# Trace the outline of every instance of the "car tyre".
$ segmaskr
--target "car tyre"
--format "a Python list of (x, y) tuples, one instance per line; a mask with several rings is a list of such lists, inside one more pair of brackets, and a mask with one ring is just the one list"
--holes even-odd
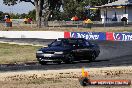
[(74, 58), (73, 54), (70, 53), (65, 56), (65, 61), (64, 62), (68, 64), (73, 63), (74, 59)]
[(57, 61), (54, 63), (61, 64), (61, 61)]
[(45, 61), (40, 61), (38, 62), (42, 65), (46, 65), (48, 63)]
[(96, 55), (94, 51), (91, 55), (89, 62), (90, 60), (90, 62), (95, 61), (96, 57)]

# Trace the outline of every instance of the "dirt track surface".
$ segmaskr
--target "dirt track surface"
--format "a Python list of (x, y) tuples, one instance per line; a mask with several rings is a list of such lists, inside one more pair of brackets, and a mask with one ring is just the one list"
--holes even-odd
[[(81, 77), (81, 67), (80, 69), (76, 69), (60, 70), (54, 70), (40, 71), (34, 70), (36, 71), (22, 71), (14, 72), (0, 73), (0, 86), (3, 88), (83, 88), (80, 84), (78, 80), (79, 77)], [(88, 77), (92, 80), (101, 80), (106, 79), (104, 80), (115, 79), (120, 79), (131, 80), (132, 82), (132, 66), (123, 66), (121, 67), (116, 67), (98, 68), (85, 68), (85, 71), (88, 71), (90, 76)], [(128, 86), (112, 86), (108, 85), (110, 86), (88, 86), (85, 88), (132, 88), (132, 85)]]

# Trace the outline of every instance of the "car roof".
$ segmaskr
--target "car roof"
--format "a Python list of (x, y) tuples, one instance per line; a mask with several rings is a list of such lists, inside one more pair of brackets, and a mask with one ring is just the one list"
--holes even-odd
[(77, 40), (81, 39), (82, 40), (86, 40), (83, 38), (58, 38), (58, 40), (69, 39), (73, 39)]

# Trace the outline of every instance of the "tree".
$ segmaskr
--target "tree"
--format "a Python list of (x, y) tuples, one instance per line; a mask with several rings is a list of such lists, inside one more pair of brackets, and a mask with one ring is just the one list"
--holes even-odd
[(47, 26), (47, 22), (50, 15), (53, 10), (59, 10), (57, 9), (61, 6), (62, 2), (61, 4), (62, 0), (33, 0), (35, 1), (29, 0), (3, 0), (3, 3), (6, 5), (10, 5), (8, 6), (13, 5), (14, 5), (18, 3), (18, 2), (25, 1), (23, 2), (28, 2), (32, 3), (35, 7), (36, 15), (37, 26), (40, 27), (41, 27), (41, 23), (43, 17), (44, 19), (43, 18), (44, 22), (44, 26)]
[(3, 18), (4, 20), (4, 14), (1, 10), (0, 12), (0, 22)]
[(51, 15), (54, 16), (54, 12), (59, 12), (60, 8), (62, 4), (62, 0), (44, 0), (43, 5), (42, 9), (43, 7), (41, 14), (42, 12), (42, 18), (44, 18), (43, 21), (45, 26), (47, 26), (48, 25), (47, 20), (48, 22), (49, 18)]
[(21, 18), (27, 18), (27, 14), (23, 13), (21, 14)]
[(34, 20), (36, 20), (36, 14), (35, 16), (36, 12), (35, 9), (33, 10), (28, 12), (28, 16), (26, 17), (31, 18)]
[(3, 2), (4, 4), (9, 6), (17, 4), (17, 1), (19, 0), (3, 0)]
[[(6, 5), (11, 6), (9, 5), (14, 5), (20, 2), (25, 1), (23, 2), (28, 2), (32, 3), (35, 7), (36, 12), (36, 16), (37, 26), (40, 27), (41, 25), (41, 24), (40, 20), (41, 22), (40, 18), (40, 14), (41, 8), (39, 8), (43, 5), (39, 4), (44, 0), (33, 0), (35, 1), (29, 0), (3, 0), (3, 3)], [(40, 7), (40, 5), (41, 5), (41, 6)]]
[[(48, 26), (48, 22), (46, 21), (48, 21), (50, 16), (52, 15), (52, 19), (51, 17), (50, 20), (55, 19), (57, 18), (58, 20), (58, 15), (61, 16), (59, 15), (63, 15), (62, 18), (70, 18), (75, 15), (76, 15), (80, 18), (84, 17), (85, 15), (85, 13), (84, 13), (86, 9), (83, 7), (88, 6), (96, 6), (106, 4), (106, 3), (115, 1), (117, 0), (3, 0), (3, 3), (6, 5), (14, 5), (22, 1), (27, 2), (28, 2), (32, 3), (35, 7), (36, 19), (38, 28), (39, 27), (41, 27), (41, 23), (43, 20), (44, 26)], [(60, 12), (60, 7), (63, 6), (63, 7), (64, 12), (62, 12), (64, 13)], [(97, 16), (96, 13), (96, 12), (100, 12), (99, 11), (95, 11), (92, 13), (96, 14), (93, 16)], [(31, 16), (31, 13), (30, 14)]]
[(93, 20), (98, 18), (99, 16), (99, 12), (100, 14), (99, 10), (91, 10), (90, 12), (89, 8), (84, 8), (87, 7), (91, 7), (98, 6), (106, 4), (110, 2), (116, 1), (118, 0), (62, 0), (64, 1), (63, 6), (64, 13), (63, 11), (64, 14), (65, 12), (65, 17), (67, 18), (71, 18), (71, 17), (76, 15), (80, 18), (82, 19), (86, 17), (90, 17), (86, 15), (89, 14), (92, 18)]

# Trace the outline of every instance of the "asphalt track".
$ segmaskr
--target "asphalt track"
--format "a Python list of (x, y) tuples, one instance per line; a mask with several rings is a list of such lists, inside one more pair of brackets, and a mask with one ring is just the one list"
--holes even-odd
[[(121, 66), (128, 66), (132, 65), (132, 41), (123, 42), (119, 41), (90, 41), (96, 43), (100, 46), (100, 48), (101, 52), (99, 56), (100, 57), (97, 57), (96, 61), (90, 63), (88, 62), (78, 62), (74, 64), (67, 64), (63, 63), (59, 65), (57, 64), (50, 63), (46, 65), (43, 65), (43, 66), (38, 63), (23, 64), (15, 65), (0, 65), (0, 71), (4, 72), (7, 71), (21, 71), (26, 70), (24, 71), (29, 70), (49, 70), (66, 69), (71, 69), (84, 67), (88, 68), (97, 67), (99, 68), (104, 67)], [(0, 41), (13, 42), (23, 43), (26, 42), (24, 43), (37, 44), (41, 44), (46, 45), (54, 40), (50, 39), (52, 40), (35, 39), (10, 39), (0, 38)]]

